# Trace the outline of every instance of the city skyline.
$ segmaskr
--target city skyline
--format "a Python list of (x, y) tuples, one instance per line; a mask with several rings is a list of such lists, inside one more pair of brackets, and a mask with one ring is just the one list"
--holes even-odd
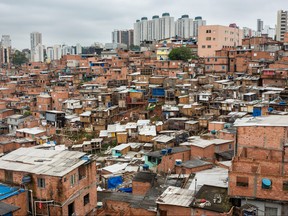
[[(0, 3), (0, 13), (1, 35), (11, 35), (12, 47), (18, 49), (22, 49), (30, 47), (29, 34), (34, 31), (41, 32), (43, 36), (43, 45), (50, 46), (57, 44), (75, 44), (80, 43), (84, 46), (89, 46), (95, 42), (107, 43), (111, 41), (111, 32), (115, 29), (133, 29), (133, 25), (138, 18), (145, 17), (151, 19), (153, 15), (160, 15), (166, 11), (176, 20), (184, 14), (188, 14), (192, 19), (196, 16), (200, 16), (207, 21), (207, 25), (218, 24), (227, 26), (231, 23), (236, 23), (241, 27), (248, 27), (256, 30), (257, 19), (261, 19), (265, 24), (275, 28), (278, 10), (288, 10), (283, 7), (284, 0), (276, 0), (272, 2), (256, 0), (252, 2), (247, 0), (241, 1), (233, 1), (233, 5), (230, 0), (220, 0), (216, 2), (209, 0), (204, 0), (200, 2), (188, 2), (183, 0), (175, 1), (165, 1), (161, 0), (156, 2), (151, 0), (144, 1), (118, 0), (111, 0), (103, 2), (97, 1), (85, 0), (80, 3), (76, 0), (68, 1), (57, 1), (41, 2), (33, 0), (29, 0), (24, 2), (5, 0)], [(255, 10), (259, 4), (262, 10)]]

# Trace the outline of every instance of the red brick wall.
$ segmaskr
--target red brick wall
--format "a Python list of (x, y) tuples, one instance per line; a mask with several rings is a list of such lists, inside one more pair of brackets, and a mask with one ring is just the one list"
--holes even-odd
[(215, 212), (203, 209), (198, 208), (194, 208), (191, 210), (192, 214), (190, 215), (199, 216), (205, 215), (210, 216), (232, 216), (233, 214), (233, 209), (230, 210), (230, 212), (224, 213)]
[[(33, 195), (36, 200), (53, 200), (56, 202), (62, 203), (77, 193), (79, 194), (73, 201), (73, 199), (62, 207), (62, 214), (67, 216), (68, 212), (68, 205), (74, 201), (75, 208), (77, 215), (85, 215), (91, 211), (96, 207), (97, 203), (96, 175), (96, 165), (94, 161), (86, 166), (86, 177), (80, 180), (79, 181), (78, 170), (77, 168), (62, 178), (53, 176), (46, 176), (32, 175), (32, 183), (28, 185), (29, 189), (33, 190)], [(20, 184), (23, 176), (27, 174), (22, 172), (13, 172), (13, 182), (16, 184)], [(45, 188), (39, 188), (37, 185), (37, 177), (45, 178)], [(90, 202), (84, 208), (83, 198), (88, 192), (89, 194)], [(73, 187), (70, 183), (70, 176), (76, 173), (76, 181)], [(4, 170), (0, 170), (0, 181), (5, 182), (5, 174)], [(59, 207), (52, 207), (51, 205), (50, 210), (55, 212), (60, 211)]]
[(213, 145), (211, 145), (205, 148), (201, 148), (196, 146), (191, 146), (191, 157), (200, 158), (204, 158), (210, 161), (213, 161), (214, 159), (215, 150), (215, 146)]
[(3, 202), (7, 204), (15, 205), (16, 206), (21, 208), (15, 212), (13, 212), (13, 216), (20, 216), (27, 215), (28, 210), (27, 201), (27, 192), (24, 192), (19, 194), (0, 201)]
[[(250, 147), (254, 146), (255, 147), (263, 147), (269, 149), (282, 150), (281, 144), (286, 138), (287, 140), (287, 133), (284, 127), (264, 127), (258, 126), (256, 127), (238, 127), (237, 131), (238, 133), (238, 140), (237, 142), (239, 147), (246, 147), (244, 146)], [(277, 134), (277, 136), (274, 135)]]
[(170, 216), (181, 215), (191, 215), (191, 208), (187, 207), (176, 206), (170, 205), (165, 205), (159, 204), (159, 208), (160, 214), (161, 216), (161, 211), (165, 211), (167, 212), (166, 216)]
[(187, 150), (187, 151), (171, 154), (172, 155), (163, 156), (162, 159), (161, 163), (157, 166), (158, 172), (162, 172), (167, 173), (170, 168), (171, 172), (174, 168), (175, 167), (175, 163), (176, 159), (182, 159), (180, 160), (185, 161), (190, 160), (190, 150)]
[(147, 182), (142, 182), (132, 181), (132, 191), (133, 195), (145, 195), (151, 187), (151, 183)]
[(204, 170), (209, 169), (213, 167), (213, 164), (208, 164), (206, 165), (205, 165), (193, 168), (185, 168), (180, 166), (176, 166), (175, 169), (177, 174), (181, 173), (186, 174), (190, 174), (196, 172), (198, 172)]

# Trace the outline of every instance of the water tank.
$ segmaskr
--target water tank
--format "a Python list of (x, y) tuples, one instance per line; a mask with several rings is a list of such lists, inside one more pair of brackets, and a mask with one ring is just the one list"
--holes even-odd
[(143, 170), (147, 170), (146, 171), (149, 169), (149, 165), (145, 164), (143, 166)]
[(189, 18), (189, 15), (182, 15), (181, 19), (182, 18)]
[(166, 12), (162, 14), (162, 17), (168, 16), (169, 18), (170, 14)]
[(268, 112), (272, 112), (274, 109), (272, 107), (268, 107)]
[(157, 15), (155, 15), (151, 18), (154, 19), (159, 19), (159, 16)]
[(162, 149), (161, 152), (162, 155), (166, 155), (167, 153), (167, 149)]
[(89, 161), (90, 159), (88, 155), (84, 155), (84, 157), (83, 155), (81, 159), (85, 161)]
[(217, 131), (215, 130), (211, 130), (211, 134), (215, 135)]
[(143, 17), (142, 16), (141, 21), (145, 20), (149, 20), (148, 19), (147, 17)]
[(262, 181), (262, 187), (263, 189), (267, 189), (271, 188), (272, 183), (270, 179), (266, 178), (263, 178)]
[(167, 151), (168, 154), (171, 154), (172, 152), (172, 148), (168, 148)]
[(31, 181), (31, 176), (23, 176), (22, 179), (22, 184), (30, 183)]
[(182, 164), (182, 160), (181, 159), (177, 159), (176, 161), (175, 159), (175, 164), (177, 165), (181, 165)]
[(197, 16), (196, 15), (195, 20), (202, 20), (202, 17), (201, 16)]

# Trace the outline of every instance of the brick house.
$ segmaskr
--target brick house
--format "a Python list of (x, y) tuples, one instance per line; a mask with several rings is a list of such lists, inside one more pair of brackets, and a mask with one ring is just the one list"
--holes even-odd
[(237, 200), (240, 206), (245, 204), (247, 199), (249, 204), (256, 205), (259, 211), (268, 213), (269, 212), (273, 215), (282, 215), (287, 213), (288, 207), (287, 191), (288, 179), (288, 168), (287, 163), (288, 159), (286, 155), (288, 150), (286, 145), (288, 137), (287, 133), (288, 125), (288, 116), (271, 116), (239, 119), (234, 123), (237, 128), (236, 154), (232, 162), (229, 174), (229, 195)]
[(168, 153), (168, 150), (165, 150), (150, 152), (145, 155), (145, 164), (149, 165), (149, 168), (153, 169), (157, 169), (158, 172), (162, 172), (166, 173), (173, 171), (175, 167), (176, 161), (177, 160), (186, 161), (190, 159), (190, 149), (184, 146), (185, 147), (177, 147), (171, 148)]
[(0, 182), (9, 183), (15, 185), (23, 185), (31, 191), (32, 191), (33, 201), (30, 200), (29, 205), (35, 215), (41, 214), (60, 215), (70, 215), (74, 214), (81, 215), (91, 214), (95, 210), (97, 202), (96, 193), (96, 165), (93, 159), (83, 153), (79, 152), (56, 150), (46, 150), (31, 148), (20, 148), (4, 156), (0, 160)]

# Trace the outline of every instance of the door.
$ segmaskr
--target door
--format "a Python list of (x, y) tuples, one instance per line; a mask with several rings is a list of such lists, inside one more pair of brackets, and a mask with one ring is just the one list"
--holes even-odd
[(68, 216), (73, 216), (74, 210), (75, 212), (74, 206), (74, 202), (72, 202), (72, 203), (68, 205)]

